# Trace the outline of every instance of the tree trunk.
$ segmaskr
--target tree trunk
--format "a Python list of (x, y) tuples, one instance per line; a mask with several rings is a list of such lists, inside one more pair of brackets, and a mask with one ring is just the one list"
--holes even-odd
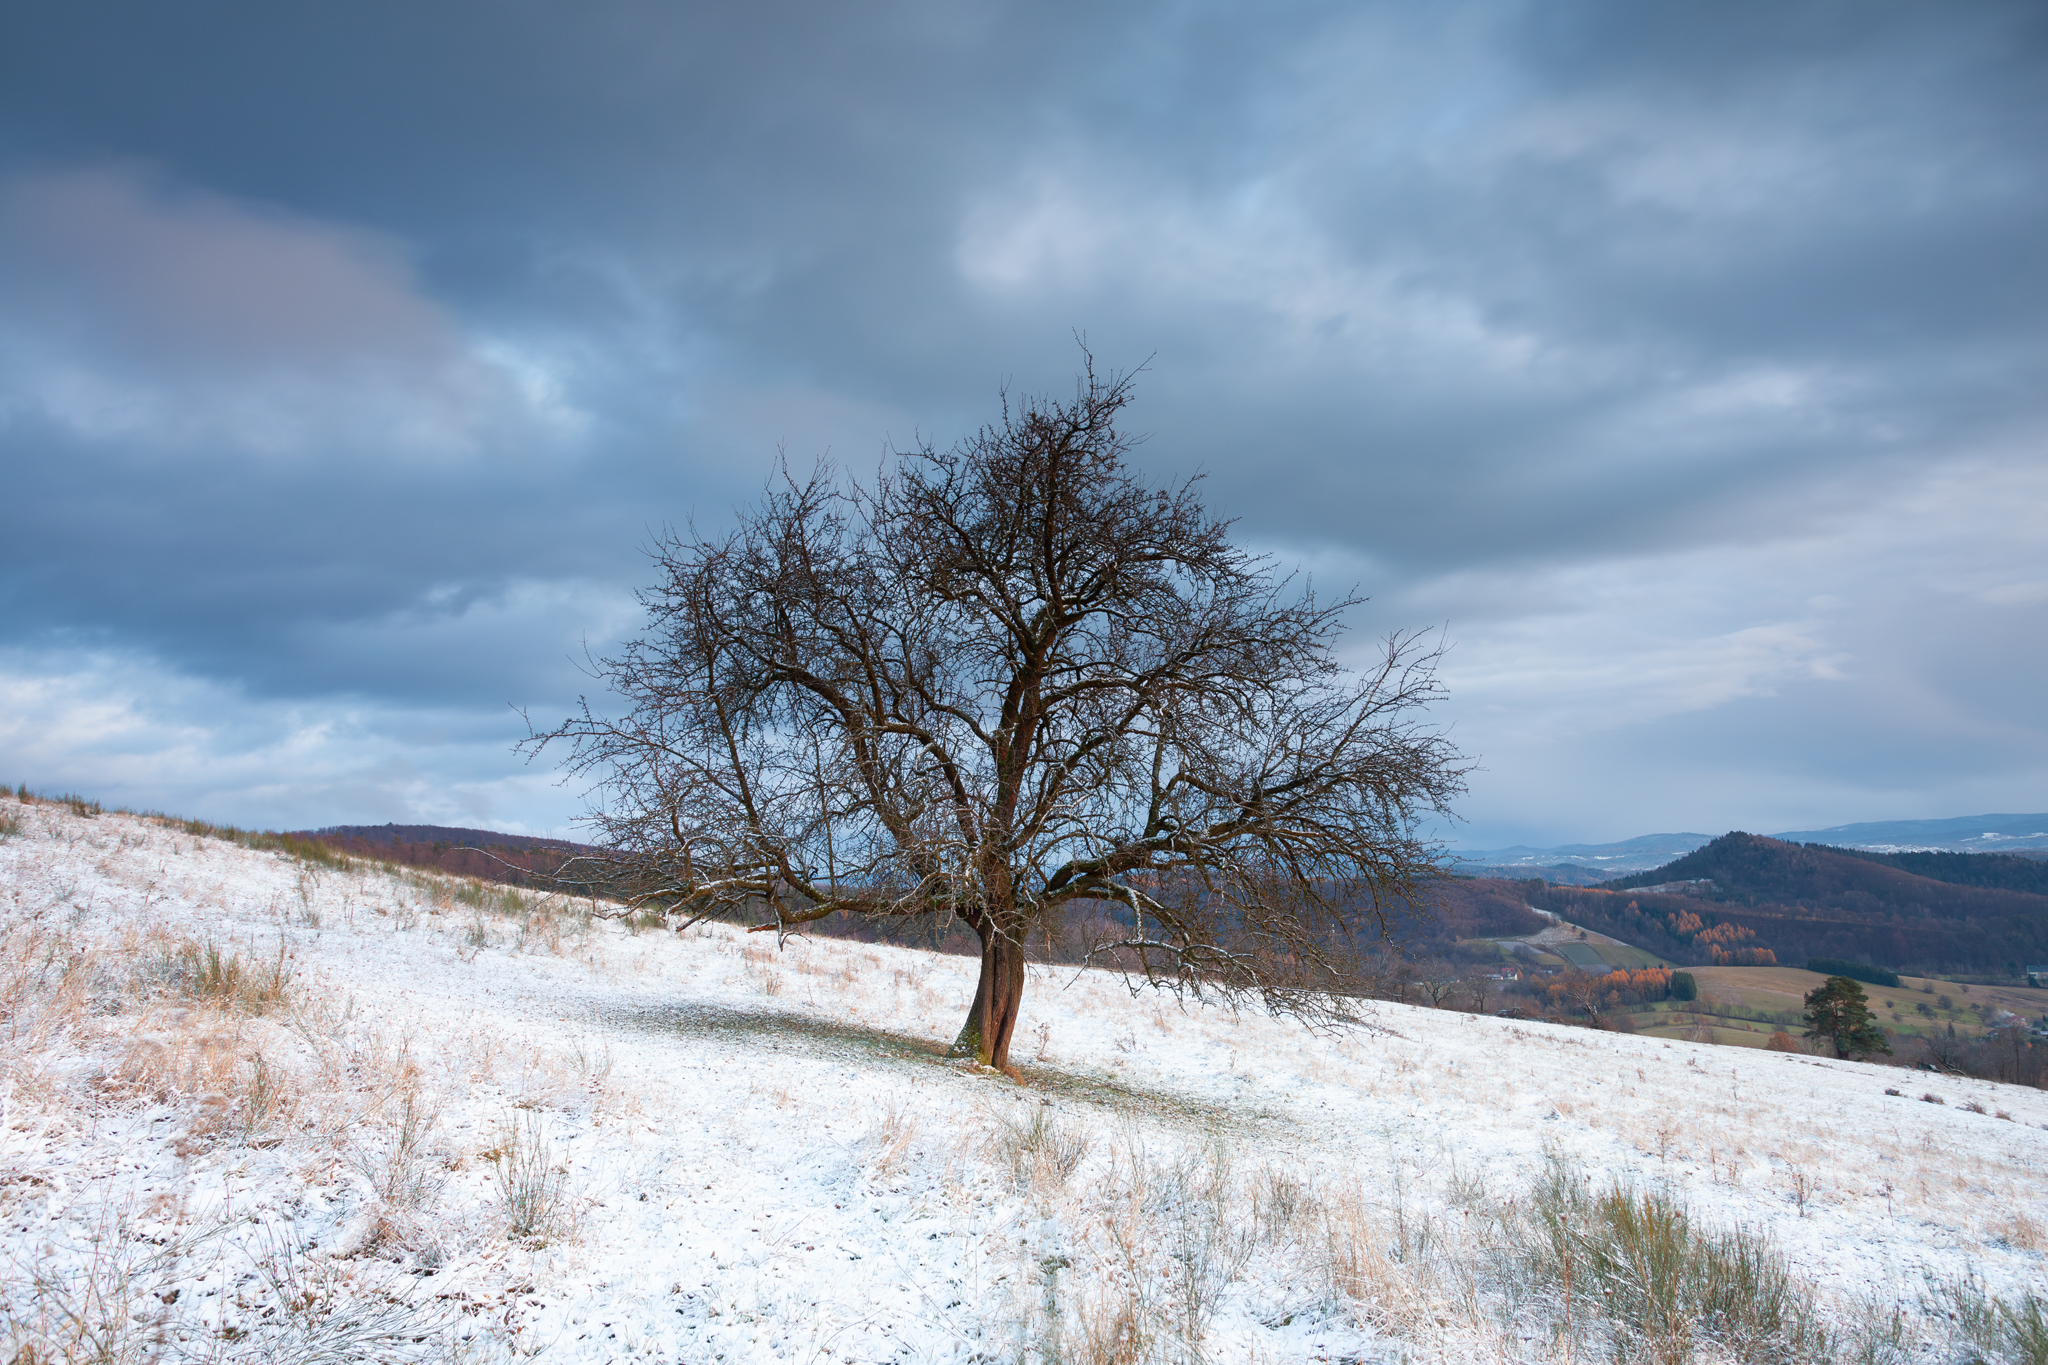
[(980, 1063), (1012, 1075), (1007, 1053), (1020, 1016), (1025, 974), (1025, 958), (1020, 940), (991, 925), (975, 924), (982, 946), (981, 967), (975, 996), (960, 1034), (948, 1052), (949, 1057), (971, 1057)]

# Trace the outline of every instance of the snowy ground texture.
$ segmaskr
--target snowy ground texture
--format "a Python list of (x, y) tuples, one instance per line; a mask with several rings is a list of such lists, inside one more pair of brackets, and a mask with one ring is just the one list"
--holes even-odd
[[(920, 952), (698, 928), (682, 933), (592, 919), (583, 907), (379, 868), (330, 869), (186, 832), (175, 822), (0, 799), (0, 944), (0, 1357), (8, 1360), (1095, 1361), (1545, 1360), (1610, 1355), (1709, 1360), (1737, 1353), (1705, 1332), (1648, 1354), (1517, 1260), (1530, 1194), (1548, 1172), (1672, 1196), (1703, 1230), (1740, 1231), (1781, 1260), (1819, 1309), (1822, 1332), (1776, 1354), (1932, 1361), (1974, 1359), (1958, 1304), (2023, 1303), (2048, 1281), (2048, 1093), (1873, 1067), (1383, 1005), (1377, 1031), (1325, 1037), (1283, 1021), (1131, 993), (1111, 975), (1034, 970), (1018, 1047), (1027, 1085), (940, 1060), (972, 990), (972, 962)], [(2007, 1315), (2012, 1359), (2028, 1359), (2022, 1318)]]

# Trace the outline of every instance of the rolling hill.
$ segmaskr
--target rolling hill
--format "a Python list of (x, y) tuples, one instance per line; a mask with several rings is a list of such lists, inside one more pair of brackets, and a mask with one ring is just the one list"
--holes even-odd
[[(1992, 853), (2048, 860), (2048, 813), (2038, 814), (1992, 814), (1936, 819), (1852, 823), (1823, 829), (1779, 832), (1769, 837), (1792, 843), (1819, 843), (1830, 847), (1890, 854), (1937, 851), (1968, 853)], [(1657, 869), (1678, 856), (1706, 846), (1713, 836), (1696, 833), (1661, 833), (1606, 843), (1574, 843), (1543, 847), (1521, 845), (1485, 850), (1455, 849), (1450, 860), (1459, 873), (1482, 877), (1540, 877), (1558, 884), (1593, 884), (1612, 877)]]
[(1684, 962), (1731, 965), (1729, 954), (1768, 949), (1779, 963), (1799, 964), (1812, 956), (1849, 958), (1916, 973), (2014, 976), (2023, 965), (2048, 961), (2048, 895), (2011, 888), (2031, 875), (2024, 859), (1998, 859), (1993, 867), (1940, 863), (1941, 880), (1861, 853), (1732, 832), (1659, 868), (1605, 883), (1599, 888), (1547, 887), (1531, 890), (1531, 904)]
[(348, 825), (293, 832), (289, 837), (314, 840), (346, 855), (429, 868), (455, 875), (480, 878), (510, 885), (535, 885), (550, 879), (571, 857), (598, 852), (592, 847), (568, 841), (460, 827), (386, 824), (379, 826)]

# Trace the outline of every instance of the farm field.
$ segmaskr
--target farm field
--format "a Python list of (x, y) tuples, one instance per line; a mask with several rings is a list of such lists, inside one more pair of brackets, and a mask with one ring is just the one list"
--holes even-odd
[[(1806, 994), (1826, 981), (1826, 976), (1797, 967), (1688, 967), (1700, 987), (1697, 1002), (1667, 1001), (1633, 1011), (1638, 1027), (1665, 1037), (1689, 1033), (1698, 1019), (1716, 1030), (1716, 1040), (1760, 1047), (1775, 1027), (1785, 1027), (1797, 1037)], [(1953, 1026), (1958, 1034), (1976, 1036), (1989, 1032), (2000, 1010), (2034, 1020), (2048, 1014), (2048, 989), (1977, 985), (1963, 986), (1939, 980), (1903, 976), (1899, 988), (1862, 984), (1874, 1013), (1886, 1029), (1911, 1039)], [(1729, 1009), (1772, 1016), (1775, 1020), (1711, 1018)]]
[[(1785, 1358), (1907, 1362), (1999, 1355), (1970, 1335), (1991, 1295), (2024, 1306), (2048, 1278), (2048, 1092), (1947, 1077), (1895, 1095), (1900, 1073), (1856, 1064), (1383, 1004), (1366, 1030), (1319, 1034), (1281, 1020), (1140, 994), (1105, 973), (1033, 968), (1020, 1044), (1022, 1083), (942, 1060), (974, 984), (972, 960), (868, 945), (598, 920), (581, 904), (368, 864), (327, 866), (196, 834), (175, 822), (41, 804), (5, 805), (16, 831), (0, 840), (0, 972), (5, 1112), (0, 1128), (0, 1357), (28, 1360), (843, 1361), (1560, 1361), (1604, 1357), (1631, 1328), (1552, 1276), (1534, 1209), (1620, 1187), (1686, 1209), (1701, 1236), (1742, 1238), (1813, 1316), (1781, 1345)], [(1680, 1324), (1667, 1359), (1753, 1359), (1707, 1329)]]
[(1552, 924), (1535, 934), (1486, 940), (1508, 950), (1519, 944), (1530, 948), (1540, 966), (1574, 966), (1586, 971), (1597, 972), (1618, 968), (1636, 969), (1672, 965), (1654, 953), (1602, 934), (1560, 921)]

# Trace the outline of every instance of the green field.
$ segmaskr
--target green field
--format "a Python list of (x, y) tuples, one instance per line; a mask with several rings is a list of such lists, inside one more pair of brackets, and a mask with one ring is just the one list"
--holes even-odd
[(1604, 972), (1612, 965), (1589, 943), (1562, 943), (1552, 945), (1552, 950), (1572, 965), (1585, 971), (1597, 973)]
[[(1697, 1025), (1712, 1028), (1717, 1042), (1759, 1046), (1780, 1026), (1797, 1037), (1803, 1030), (1804, 996), (1827, 979), (1821, 974), (1790, 967), (1701, 967), (1688, 969), (1699, 985), (1700, 999), (1692, 1002), (1665, 1001), (1631, 1012), (1640, 1031), (1656, 1036), (1685, 1037)], [(1953, 1025), (1958, 1035), (1977, 1036), (1990, 1031), (1989, 1021), (2001, 1008), (2034, 1020), (2048, 1013), (2048, 989), (1975, 985), (1967, 987), (1936, 980), (1904, 978), (1896, 989), (1862, 983), (1876, 1018), (1889, 1031), (1909, 1040)]]
[[(1648, 1036), (1697, 1039), (1727, 1045), (1762, 1047), (1773, 1032), (1782, 1028), (1797, 1039), (1803, 1031), (1804, 997), (1827, 978), (1798, 967), (1690, 967), (1701, 997), (1693, 1002), (1662, 1001), (1628, 1011), (1636, 1029)], [(1938, 980), (1903, 978), (1898, 988), (1862, 984), (1879, 1024), (1905, 1042), (1953, 1027), (1958, 1035), (1974, 1037), (1990, 1031), (1991, 1021), (2001, 1009), (2034, 1021), (2048, 1015), (2048, 989), (2008, 986), (1962, 985)], [(1519, 939), (1492, 940), (1505, 954), (1518, 945), (1530, 948), (1541, 966), (1572, 967), (1595, 974), (1611, 969), (1675, 965), (1641, 948), (1592, 938), (1538, 944)]]
[(1609, 966), (1634, 970), (1651, 967), (1673, 966), (1668, 961), (1646, 950), (1625, 944), (1607, 942), (1592, 945)]
[(1644, 949), (1596, 936), (1589, 936), (1585, 939), (1539, 943), (1526, 938), (1516, 937), (1470, 941), (1497, 945), (1505, 958), (1515, 947), (1526, 947), (1534, 953), (1537, 965), (1560, 967), (1571, 966), (1598, 975), (1614, 968), (1636, 969), (1673, 966), (1668, 961)]

